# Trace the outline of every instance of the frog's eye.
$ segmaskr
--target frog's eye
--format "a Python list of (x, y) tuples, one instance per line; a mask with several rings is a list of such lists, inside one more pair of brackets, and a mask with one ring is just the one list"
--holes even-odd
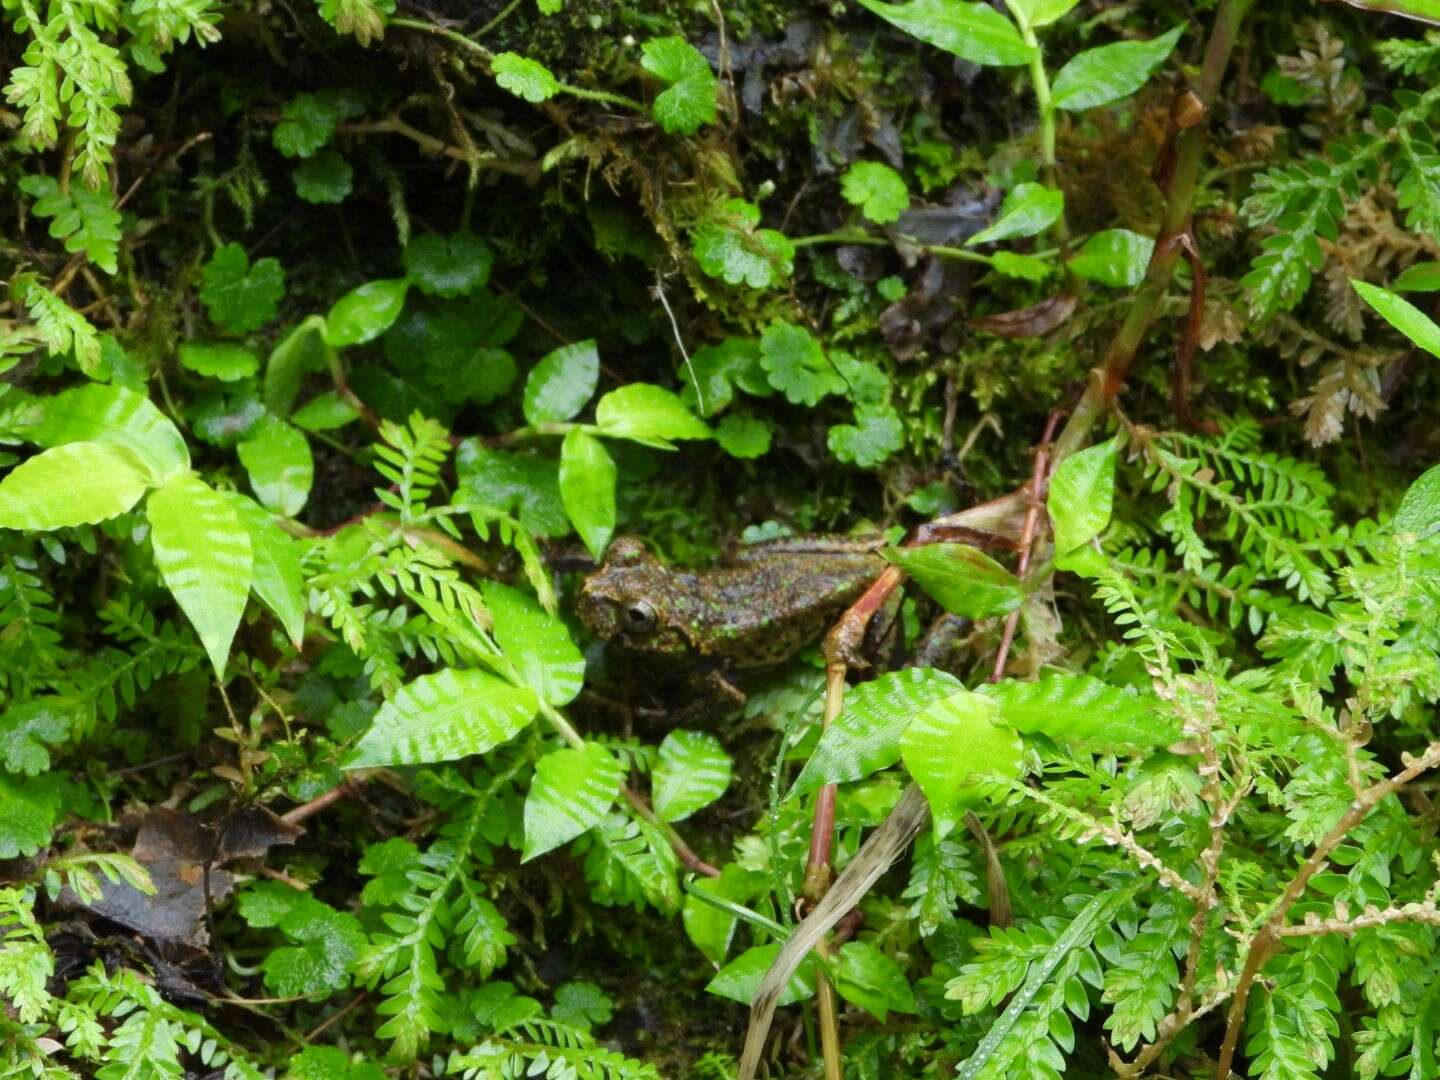
[(620, 611), (621, 621), (626, 632), (632, 634), (645, 634), (654, 629), (656, 622), (655, 612), (651, 604), (643, 600), (637, 600), (622, 607)]

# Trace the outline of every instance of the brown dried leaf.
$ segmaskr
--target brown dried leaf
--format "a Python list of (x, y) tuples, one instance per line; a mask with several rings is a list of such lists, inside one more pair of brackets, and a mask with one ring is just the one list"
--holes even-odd
[(1068, 320), (1075, 310), (1079, 298), (1073, 293), (1061, 293), (1024, 308), (989, 316), (984, 316), (970, 320), (972, 326), (1002, 336), (1014, 338), (1039, 337), (1051, 332)]

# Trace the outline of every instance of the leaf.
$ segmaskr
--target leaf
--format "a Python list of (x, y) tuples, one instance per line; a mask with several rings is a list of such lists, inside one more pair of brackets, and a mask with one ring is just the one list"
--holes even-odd
[(1407, 489), (1392, 519), (1392, 528), (1398, 533), (1422, 537), (1430, 535), (1440, 529), (1440, 464), (1430, 468)]
[(613, 1018), (615, 1002), (597, 985), (587, 981), (570, 981), (556, 988), (551, 1016), (562, 1023), (566, 1023), (588, 1032), (592, 1027), (607, 1024)]
[(1076, 6), (1080, 0), (1010, 0), (1009, 8), (1022, 25), (1032, 28), (1039, 28), (1056, 22)]
[[(708, 992), (749, 1006), (762, 980), (779, 954), (781, 943), (775, 943), (747, 949), (719, 971), (705, 987)], [(791, 977), (776, 1001), (777, 1006), (794, 1004), (814, 996), (814, 987), (817, 974), (817, 961), (811, 953)]]
[(1432, 25), (1440, 25), (1440, 0), (1342, 0), (1353, 7), (1368, 12), (1398, 15)]
[(993, 269), (1002, 275), (1037, 282), (1042, 281), (1049, 277), (1054, 269), (1052, 264), (1041, 258), (1002, 250), (994, 253), (990, 258), (990, 263)]
[(970, 3), (959, 0), (912, 0), (908, 3), (888, 4), (873, 0), (859, 0), (862, 5), (900, 29), (927, 43), (978, 65), (1003, 66), (1028, 64), (1035, 55), (1035, 49), (1026, 44), (1014, 24), (985, 3)]
[(409, 282), (404, 278), (371, 281), (357, 287), (334, 303), (325, 318), (324, 338), (327, 344), (336, 347), (367, 343), (380, 335), (394, 323), (402, 310)]
[(769, 452), (773, 434), (768, 424), (757, 417), (729, 414), (722, 418), (715, 430), (715, 438), (723, 450), (733, 457), (741, 459), (755, 459)]
[(717, 80), (708, 62), (698, 49), (679, 36), (671, 36), (647, 40), (642, 46), (642, 67), (670, 86), (656, 97), (651, 107), (652, 115), (663, 130), (670, 134), (689, 135), (715, 119)]
[(49, 448), (80, 441), (101, 442), (128, 450), (140, 462), (149, 482), (158, 486), (171, 476), (189, 469), (190, 459), (184, 438), (177, 427), (144, 395), (122, 387), (89, 384), (62, 392), (46, 400), (39, 424), (26, 435), (39, 445)]
[(1440, 357), (1440, 327), (1419, 309), (1405, 299), (1386, 289), (1351, 278), (1351, 284), (1364, 301), (1392, 326), (1403, 334), (1414, 344), (1435, 356)]
[(663, 821), (672, 822), (683, 820), (721, 797), (729, 785), (731, 777), (731, 759), (715, 736), (701, 731), (673, 730), (665, 737), (659, 749), (659, 757), (652, 774), (653, 803), (655, 812)]
[(1062, 192), (1034, 182), (1021, 182), (1005, 195), (998, 218), (988, 227), (976, 233), (964, 242), (968, 247), (1020, 237), (1036, 235), (1047, 228), (1060, 217), (1064, 209), (1064, 196)]
[(569, 531), (570, 526), (560, 491), (558, 465), (554, 459), (534, 454), (487, 448), (472, 439), (462, 443), (457, 453), (457, 472), (461, 487), (455, 498), (457, 504), (515, 516), (526, 530), (540, 536), (561, 536)]
[(1117, 436), (1107, 441), (1071, 454), (1062, 460), (1052, 477), (1047, 498), (1047, 508), (1053, 528), (1056, 555), (1063, 555), (1087, 543), (1108, 525), (1112, 512), (1119, 440)]
[(340, 912), (309, 896), (305, 896), (280, 920), (280, 929), (296, 944), (271, 950), (262, 964), (265, 986), (273, 994), (288, 997), (332, 992), (348, 984), (347, 973), (365, 940), (359, 921), (347, 912)]
[(470, 294), (488, 283), (494, 259), (493, 249), (481, 238), (465, 229), (447, 236), (432, 232), (415, 238), (405, 247), (404, 264), (407, 275), (414, 285), (428, 295), (451, 298)]
[(292, 177), (297, 195), (304, 201), (319, 205), (332, 205), (342, 203), (353, 190), (353, 169), (343, 156), (331, 149), (322, 149), (295, 168)]
[(871, 468), (887, 459), (904, 445), (904, 429), (899, 414), (890, 404), (856, 408), (856, 425), (833, 425), (827, 433), (827, 447), (841, 461), (864, 468)]
[(1138, 90), (1174, 49), (1184, 29), (1182, 24), (1162, 35), (1145, 42), (1126, 41), (1084, 50), (1070, 59), (1055, 77), (1052, 88), (1052, 100), (1055, 107), (1075, 111), (1106, 105), (1128, 96)]
[(577, 696), (584, 682), (585, 661), (563, 622), (547, 612), (528, 593), (494, 581), (483, 581), (480, 586), (486, 605), (493, 619), (493, 636), (526, 685), (535, 690), (540, 699), (556, 707), (563, 707)]
[(22, 177), (18, 184), (19, 189), (36, 199), (31, 211), (39, 218), (53, 218), (49, 230), (50, 237), (64, 240), (65, 250), (72, 253), (83, 251), (88, 259), (107, 273), (116, 274), (122, 220), (120, 212), (114, 205), (113, 195), (108, 185), (93, 189), (80, 184), (72, 184), (67, 192), (61, 192), (58, 180), (41, 174)]
[(289, 415), (304, 374), (325, 369), (327, 362), (327, 347), (324, 340), (325, 321), (320, 315), (312, 315), (291, 330), (271, 351), (264, 376), (263, 391), (264, 402), (271, 412), (283, 419)]
[(420, 676), (400, 688), (376, 713), (371, 726), (341, 766), (348, 769), (385, 765), (415, 765), (448, 761), (486, 752), (514, 737), (532, 721), (539, 706), (536, 692), (528, 687), (517, 687), (483, 670), (446, 668), (434, 673)]
[[(728, 952), (737, 922), (737, 917), (693, 895), (687, 895), (682, 913), (682, 919), (686, 934), (704, 956), (714, 964), (720, 965)], [(740, 904), (746, 903), (765, 893), (770, 883), (767, 874), (745, 869), (734, 862), (723, 867), (719, 878), (699, 877), (687, 886), (690, 893), (701, 892)]]
[(1116, 228), (1098, 232), (1089, 237), (1076, 255), (1067, 264), (1071, 271), (1079, 277), (1115, 288), (1135, 287), (1143, 279), (1154, 249), (1154, 240), (1128, 229)]
[(752, 396), (766, 397), (773, 393), (760, 359), (759, 343), (755, 339), (730, 337), (718, 344), (705, 346), (694, 353), (689, 364), (682, 374), (682, 399), (704, 418), (725, 410), (731, 403), (736, 389)]
[(1405, 269), (1391, 284), (1392, 290), (1403, 291), (1428, 292), (1440, 291), (1440, 262), (1427, 262), (1415, 264)]
[(931, 705), (963, 689), (963, 684), (951, 675), (931, 668), (914, 667), (887, 673), (848, 691), (841, 713), (821, 737), (786, 798), (792, 800), (826, 784), (858, 780), (901, 760), (900, 737), (915, 715)]
[(282, 156), (307, 158), (331, 140), (338, 124), (363, 112), (365, 107), (355, 91), (347, 89), (328, 89), (313, 93), (302, 93), (290, 99), (282, 108), (280, 121), (272, 132), (272, 143)]
[(562, 443), (559, 471), (559, 489), (565, 511), (588, 550), (595, 559), (600, 559), (614, 531), (616, 519), (616, 468), (608, 452), (600, 441), (577, 428), (567, 433)]
[(4, 775), (0, 775), (0, 859), (29, 858), (50, 843), (56, 816), (55, 800), (45, 797), (44, 793)]
[(909, 205), (909, 194), (903, 177), (890, 166), (878, 162), (860, 161), (851, 165), (842, 178), (841, 192), (846, 201), (860, 208), (865, 217), (876, 224), (886, 224), (896, 222)]
[(238, 492), (222, 492), (250, 537), (253, 567), (252, 592), (278, 618), (288, 637), (298, 650), (303, 643), (305, 618), (304, 578), (302, 570), (302, 544), (283, 531), (271, 516), (252, 500)]
[(733, 285), (745, 284), (756, 289), (772, 286), (790, 277), (793, 271), (794, 246), (788, 238), (776, 230), (757, 227), (761, 219), (760, 208), (742, 199), (732, 198), (724, 203), (706, 220), (692, 231), (693, 256), (703, 273)]
[(0, 528), (41, 531), (101, 522), (127, 511), (137, 503), (148, 489), (148, 478), (139, 461), (123, 446), (99, 442), (75, 442), (49, 449), (22, 462), (0, 481)]
[(762, 335), (760, 343), (761, 364), (768, 375), (770, 384), (792, 403), (813, 406), (830, 393), (844, 393), (845, 382), (827, 359), (819, 341), (806, 328), (783, 321), (777, 321), (770, 324)]
[(982, 780), (988, 777), (1018, 777), (1021, 772), (1022, 742), (1013, 728), (999, 724), (1000, 709), (993, 699), (962, 689), (928, 706), (915, 716), (900, 738), (901, 754), (906, 767), (931, 804), (937, 842), (961, 822), (964, 813), (980, 796)]
[(883, 1024), (891, 1011), (910, 1014), (918, 1012), (915, 998), (902, 968), (896, 961), (867, 942), (850, 941), (842, 945), (837, 956), (835, 987), (841, 997), (859, 1006)]
[(266, 416), (252, 431), (249, 437), (238, 444), (237, 451), (258, 500), (266, 509), (286, 517), (295, 517), (305, 505), (313, 480), (313, 459), (308, 442), (303, 434), (293, 426), (272, 416)]
[(925, 592), (953, 614), (976, 619), (1007, 613), (1019, 607), (1024, 595), (1022, 585), (1016, 577), (978, 549), (962, 543), (938, 543), (914, 547), (887, 549), (881, 552), (884, 557), (913, 577)]
[(214, 322), (235, 333), (245, 333), (256, 329), (275, 318), (279, 302), (285, 294), (285, 275), (279, 261), (270, 257), (259, 259), (252, 267), (244, 248), (239, 243), (229, 243), (218, 248), (202, 269), (202, 286), (199, 295)]
[(624, 779), (624, 770), (619, 761), (604, 746), (591, 742), (582, 749), (566, 748), (551, 752), (538, 762), (524, 809), (524, 844), (522, 862), (527, 862), (582, 834), (604, 819), (619, 792)]
[(333, 430), (353, 422), (359, 415), (354, 406), (335, 391), (325, 391), (313, 397), (291, 415), (290, 420), (297, 427), (303, 430), (315, 432)]
[(228, 342), (207, 342), (191, 341), (180, 345), (179, 359), (182, 366), (203, 376), (212, 377), (225, 382), (232, 382), (252, 376), (259, 370), (259, 358), (249, 349), (241, 345)]
[(608, 392), (598, 401), (595, 412), (596, 424), (602, 436), (625, 438), (661, 449), (673, 449), (671, 439), (699, 440), (711, 438), (713, 434), (707, 425), (692, 414), (678, 395), (661, 387), (645, 383), (632, 383)]
[(169, 590), (196, 630), (218, 675), (223, 678), (227, 657), (253, 581), (253, 556), (248, 533), (227, 500), (190, 472), (173, 477), (149, 497), (147, 511), (156, 563)]
[(998, 702), (1002, 722), (1026, 734), (1043, 734), (1063, 744), (1091, 747), (1109, 751), (1133, 747), (1163, 747), (1177, 740), (1181, 734), (1178, 722), (1154, 695), (1124, 690), (1087, 675), (1051, 674), (1033, 682), (1006, 680), (982, 685), (975, 691)]
[(0, 717), (0, 760), (9, 772), (33, 776), (50, 770), (51, 758), (47, 746), (63, 743), (70, 737), (73, 723), (81, 716), (76, 702), (68, 698), (52, 694), (11, 705)]
[(523, 57), (513, 52), (503, 52), (496, 55), (491, 62), (491, 69), (497, 83), (503, 88), (531, 103), (540, 103), (556, 95), (561, 89), (559, 82), (548, 68), (537, 61)]
[(595, 391), (599, 373), (599, 358), (595, 340), (587, 339), (557, 348), (542, 358), (528, 376), (523, 395), (523, 410), (527, 423), (534, 424), (570, 420), (583, 408)]

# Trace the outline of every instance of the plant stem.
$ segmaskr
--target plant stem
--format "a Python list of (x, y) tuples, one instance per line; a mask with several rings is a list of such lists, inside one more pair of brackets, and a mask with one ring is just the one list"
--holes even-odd
[[(791, 239), (792, 245), (797, 248), (827, 244), (863, 245), (868, 246), (895, 246), (891, 238), (858, 231), (836, 231)], [(990, 266), (994, 264), (993, 256), (949, 246), (924, 244), (902, 234), (899, 239), (929, 254)], [(1054, 251), (1031, 257), (1044, 257)]]

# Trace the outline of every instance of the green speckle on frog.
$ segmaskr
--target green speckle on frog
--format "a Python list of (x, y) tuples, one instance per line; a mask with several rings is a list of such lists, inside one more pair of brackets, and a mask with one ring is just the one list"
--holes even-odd
[(886, 568), (875, 541), (851, 541), (828, 538), (791, 539), (752, 545), (724, 565), (698, 571), (667, 567), (648, 553), (638, 539), (624, 536), (613, 543), (602, 566), (585, 579), (577, 606), (581, 621), (599, 638), (640, 654), (711, 661), (714, 667), (742, 670), (781, 663), (820, 638), (831, 623)]

